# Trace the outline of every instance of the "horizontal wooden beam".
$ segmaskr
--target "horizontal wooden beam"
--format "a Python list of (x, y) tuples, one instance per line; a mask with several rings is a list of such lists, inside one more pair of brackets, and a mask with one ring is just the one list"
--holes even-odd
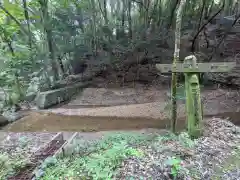
[(213, 72), (211, 73), (218, 72), (228, 72), (232, 70), (236, 65), (236, 62), (223, 62), (219, 63), (197, 63), (197, 67), (192, 69), (191, 64), (178, 63), (176, 64), (176, 68), (173, 68), (172, 64), (156, 64), (156, 68), (162, 73), (177, 72)]

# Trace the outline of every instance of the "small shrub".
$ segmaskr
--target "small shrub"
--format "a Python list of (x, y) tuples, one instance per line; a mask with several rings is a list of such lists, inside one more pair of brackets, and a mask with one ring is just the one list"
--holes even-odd
[(173, 157), (165, 161), (165, 165), (170, 167), (171, 169), (171, 175), (172, 175), (174, 180), (176, 180), (180, 173), (180, 171), (184, 170), (183, 169), (181, 165), (182, 160), (179, 158)]
[(180, 143), (184, 146), (189, 148), (193, 148), (195, 146), (196, 142), (190, 138), (190, 137), (187, 132), (183, 132), (179, 134), (178, 139)]
[[(124, 160), (130, 157), (141, 157), (145, 154), (141, 151), (136, 148), (130, 147), (130, 144), (136, 144), (144, 142), (146, 139), (146, 137), (133, 133), (109, 133), (101, 140), (92, 144), (91, 145), (87, 143), (82, 146), (78, 146), (77, 152), (86, 152), (82, 154), (87, 156), (81, 156), (81, 154), (77, 156), (60, 159), (58, 161), (54, 166), (46, 168), (44, 175), (41, 179), (51, 180), (52, 179), (70, 178), (77, 179), (78, 176), (81, 179), (87, 179), (102, 180), (111, 179), (117, 172), (116, 170), (121, 164)], [(90, 145), (86, 150), (86, 144)]]
[(0, 156), (0, 179), (7, 179), (5, 178), (14, 175), (17, 171), (25, 166), (25, 165), (30, 163), (29, 159), (25, 157), (24, 157), (20, 154), (13, 156), (15, 157), (11, 157), (6, 153), (1, 153)]

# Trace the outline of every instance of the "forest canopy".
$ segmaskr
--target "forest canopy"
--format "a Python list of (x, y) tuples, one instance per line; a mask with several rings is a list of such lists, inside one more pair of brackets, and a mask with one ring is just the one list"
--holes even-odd
[[(175, 13), (179, 3), (179, 0), (87, 0), (1, 0), (0, 5), (1, 56), (0, 77), (1, 88), (8, 89), (13, 93), (17, 94), (16, 100), (30, 91), (36, 91), (38, 83), (50, 87), (66, 76), (74, 73), (74, 66), (78, 66), (88, 60), (89, 56), (100, 64), (108, 64), (119, 67), (122, 64), (130, 66), (132, 63), (130, 59), (137, 59), (135, 55), (158, 59), (165, 54), (165, 49), (173, 50), (174, 46)], [(239, 2), (235, 0), (226, 0), (222, 1), (212, 0), (188, 0), (183, 14), (182, 35), (191, 37), (187, 43), (189, 47), (187, 49), (197, 54), (201, 52), (202, 42), (200, 37), (207, 25), (212, 22), (215, 17), (225, 17), (229, 16), (233, 17), (233, 24), (239, 17)], [(171, 62), (173, 54), (172, 51), (167, 55), (162, 58)], [(210, 48), (210, 42), (206, 41), (208, 50), (210, 49), (211, 53), (215, 52), (214, 48)], [(159, 52), (156, 47), (164, 51)], [(158, 53), (162, 55), (152, 55)], [(183, 48), (182, 52), (187, 48)]]

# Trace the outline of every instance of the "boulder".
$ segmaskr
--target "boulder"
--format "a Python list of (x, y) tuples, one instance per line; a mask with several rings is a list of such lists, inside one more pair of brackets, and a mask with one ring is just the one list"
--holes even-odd
[(4, 111), (2, 115), (5, 119), (7, 119), (8, 122), (13, 122), (22, 118), (24, 116), (19, 112), (15, 112), (15, 110), (9, 109), (11, 110)]
[(27, 95), (26, 93), (25, 100), (29, 102), (35, 101), (34, 100), (37, 95), (37, 93), (28, 93)]
[(0, 126), (4, 126), (8, 124), (8, 119), (1, 115), (0, 116)]
[[(4, 101), (6, 99), (6, 95), (9, 93), (10, 89), (4, 89), (4, 91), (3, 90), (0, 90), (0, 101)], [(4, 92), (5, 91), (5, 92)]]
[(40, 109), (44, 109), (48, 108), (52, 106), (68, 100), (74, 95), (85, 87), (90, 83), (88, 82), (81, 82), (74, 85), (68, 86), (64, 88), (57, 89), (39, 93), (35, 99), (37, 107)]
[(5, 99), (5, 93), (2, 91), (0, 91), (0, 101), (4, 101)]

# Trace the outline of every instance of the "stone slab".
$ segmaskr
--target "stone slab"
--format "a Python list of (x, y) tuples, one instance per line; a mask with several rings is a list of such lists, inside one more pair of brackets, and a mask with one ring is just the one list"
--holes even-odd
[(80, 91), (89, 84), (89, 82), (85, 82), (83, 83), (81, 82), (74, 85), (65, 87), (66, 88), (62, 88), (39, 93), (36, 98), (35, 100), (36, 104), (39, 109), (45, 109), (63, 102), (71, 99), (71, 97)]

